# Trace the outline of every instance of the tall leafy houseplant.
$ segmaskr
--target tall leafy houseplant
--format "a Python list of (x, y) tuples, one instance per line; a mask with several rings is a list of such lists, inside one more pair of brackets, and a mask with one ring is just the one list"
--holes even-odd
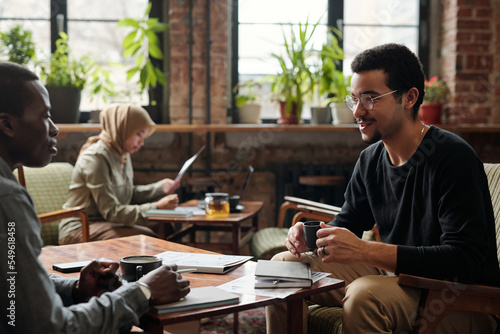
[[(311, 98), (325, 99), (338, 96), (345, 87), (339, 79), (339, 76), (343, 73), (337, 69), (341, 65), (340, 61), (344, 59), (344, 53), (337, 39), (336, 35), (340, 35), (340, 31), (331, 27), (326, 42), (322, 47), (317, 56), (317, 61), (313, 67), (313, 74), (315, 83), (311, 92)], [(332, 100), (325, 100), (323, 104), (328, 104)]]
[(74, 123), (79, 121), (79, 111), (81, 92), (85, 85), (95, 65), (95, 61), (86, 56), (78, 58), (72, 57), (68, 44), (68, 37), (66, 33), (60, 31), (60, 37), (56, 42), (56, 50), (51, 56), (48, 63), (39, 63), (40, 71), (40, 77), (49, 92), (50, 97), (52, 118), (57, 123)]
[[(152, 3), (149, 3), (144, 15), (141, 19), (126, 18), (119, 21), (117, 26), (131, 28), (132, 30), (124, 39), (122, 44), (123, 54), (124, 57), (135, 57), (134, 64), (127, 72), (127, 81), (131, 80), (139, 72), (139, 76), (137, 83), (140, 87), (140, 94), (147, 88), (150, 93), (158, 84), (165, 85), (166, 82), (164, 74), (161, 70), (152, 63), (151, 58), (159, 60), (163, 60), (163, 54), (160, 42), (157, 34), (168, 30), (168, 25), (164, 23), (160, 22), (158, 18), (149, 18), (149, 14), (151, 10)], [(154, 97), (150, 99), (150, 105), (156, 105)]]
[(273, 53), (272, 55), (279, 63), (280, 67), (280, 71), (272, 77), (272, 83), (271, 88), (273, 93), (281, 105), (282, 113), (288, 117), (292, 114), (292, 110), (296, 111), (297, 120), (284, 122), (300, 122), (304, 98), (314, 84), (314, 80), (308, 60), (315, 52), (311, 45), (311, 39), (319, 22), (313, 25), (307, 23), (298, 25), (299, 30), (297, 35), (291, 26), (291, 33), (289, 39), (283, 32), (284, 41), (283, 45), (284, 49), (282, 54)]
[(344, 102), (344, 97), (350, 94), (350, 81), (351, 77), (344, 75), (341, 68), (339, 70), (340, 62), (344, 57), (343, 51), (338, 42), (337, 36), (342, 37), (339, 29), (331, 28), (327, 42), (323, 45), (319, 55), (321, 61), (319, 66), (315, 67), (316, 71), (314, 72), (315, 82), (315, 90), (314, 94), (318, 95), (319, 99), (323, 99), (322, 105), (331, 107), (333, 114), (333, 120), (334, 124), (349, 124), (354, 122), (354, 118), (352, 112), (347, 107)]
[(333, 72), (332, 83), (331, 88), (329, 94), (329, 98), (325, 100), (325, 103), (331, 103), (333, 114), (333, 120), (334, 124), (352, 124), (355, 120), (352, 111), (345, 105), (344, 100), (346, 96), (350, 94), (350, 84), (351, 76), (345, 76), (342, 71), (337, 70)]
[(29, 30), (24, 30), (21, 25), (16, 25), (6, 32), (0, 32), (0, 41), (2, 46), (2, 52), (5, 52), (7, 56), (7, 60), (11, 62), (17, 63), (21, 65), (28, 65), (35, 57), (35, 45), (32, 39), (32, 32)]
[(345, 90), (344, 79), (340, 80), (339, 76), (343, 76), (342, 72), (337, 69), (341, 64), (340, 62), (344, 56), (343, 50), (339, 44), (336, 34), (340, 36), (340, 31), (334, 28), (330, 28), (327, 41), (317, 53), (313, 67), (314, 84), (310, 93), (310, 98), (312, 102), (311, 111), (311, 124), (330, 124), (332, 121), (332, 111), (330, 105), (331, 99), (339, 96), (343, 96), (341, 90)]
[(99, 100), (106, 104), (110, 98), (117, 96), (117, 94), (115, 90), (115, 86), (110, 77), (110, 72), (108, 69), (104, 69), (101, 65), (96, 65), (89, 79), (88, 83), (91, 97), (90, 102), (92, 102), (95, 97), (96, 103), (96, 110), (100, 109), (99, 108)]

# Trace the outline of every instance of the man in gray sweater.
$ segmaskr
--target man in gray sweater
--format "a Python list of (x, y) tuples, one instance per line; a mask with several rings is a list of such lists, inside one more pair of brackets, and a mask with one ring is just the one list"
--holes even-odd
[(70, 279), (53, 276), (49, 277), (38, 259), (42, 245), (40, 233), (41, 227), (31, 199), (26, 190), (18, 184), (12, 172), (17, 166), (41, 167), (46, 166), (57, 152), (56, 145), (57, 128), (50, 117), (50, 103), (48, 93), (35, 74), (16, 64), (0, 61), (0, 272), (1, 281), (0, 290), (0, 306), (2, 310), (0, 333), (116, 333), (130, 330), (131, 326), (139, 323), (139, 319), (148, 309), (151, 304), (162, 304), (178, 300), (189, 293), (189, 281), (181, 278), (174, 266), (163, 266), (147, 274), (135, 283), (121, 285), (116, 274), (118, 263), (105, 260), (95, 260), (81, 271), (80, 279)]

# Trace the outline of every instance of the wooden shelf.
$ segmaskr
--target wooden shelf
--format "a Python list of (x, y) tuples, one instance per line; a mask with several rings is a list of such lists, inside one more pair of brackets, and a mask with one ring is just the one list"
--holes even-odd
[[(284, 132), (359, 132), (357, 124), (337, 125), (289, 125), (267, 124), (172, 124), (158, 124), (155, 132), (192, 133), (198, 133), (237, 132), (256, 132), (261, 131)], [(456, 133), (500, 133), (500, 124), (441, 124), (437, 127)], [(59, 129), (60, 133), (89, 132), (100, 132), (101, 128), (99, 124), (56, 124)]]

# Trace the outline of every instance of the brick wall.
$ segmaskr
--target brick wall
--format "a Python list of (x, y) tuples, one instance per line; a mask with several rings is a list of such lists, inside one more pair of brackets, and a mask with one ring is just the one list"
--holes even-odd
[[(238, 132), (214, 133), (210, 146), (195, 162), (192, 168), (192, 176), (207, 176), (208, 167), (219, 186), (218, 190), (234, 194), (240, 194), (247, 166), (252, 163), (256, 170), (246, 192), (245, 200), (258, 200), (266, 203), (259, 217), (259, 224), (261, 228), (275, 225), (277, 219), (276, 212), (285, 195), (297, 195), (296, 191), (307, 190), (313, 196), (321, 192), (321, 187), (311, 187), (305, 190), (297, 186), (298, 172), (302, 171), (310, 175), (317, 171), (313, 166), (324, 166), (341, 167), (345, 170), (335, 169), (335, 175), (340, 175), (353, 166), (357, 160), (360, 153), (367, 145), (361, 141), (359, 132), (282, 132), (278, 128), (252, 132)], [(144, 184), (154, 182), (165, 177), (174, 178), (184, 162), (189, 156), (189, 146), (191, 141), (195, 150), (207, 141), (204, 134), (156, 132), (146, 140), (143, 148), (132, 156), (135, 184)], [(500, 133), (456, 133), (465, 139), (476, 151), (483, 162), (500, 163)], [(77, 132), (69, 134), (63, 133), (58, 136), (58, 153), (53, 160), (75, 163), (80, 149), (88, 137), (98, 133), (88, 133)], [(190, 187), (187, 191), (202, 196), (203, 188)], [(335, 193), (335, 200), (332, 204), (341, 205), (344, 200)], [(188, 174), (183, 180), (183, 186), (187, 188)], [(211, 157), (206, 157), (209, 150)]]
[(500, 61), (498, 42), (500, 27), (498, 20), (500, 13), (500, 1), (492, 0), (447, 0), (442, 2), (441, 43), (441, 75), (449, 85), (451, 92), (451, 98), (447, 105), (449, 123), (479, 123), (500, 122), (500, 112), (498, 92)]
[(193, 81), (192, 92), (193, 96), (192, 103), (192, 124), (206, 123), (207, 97), (206, 87), (207, 67), (207, 42), (210, 46), (210, 111), (211, 119), (210, 124), (222, 124), (226, 123), (228, 56), (227, 58), (228, 42), (228, 28), (227, 1), (218, 0), (210, 1), (210, 36), (206, 34), (207, 18), (206, 1), (195, 0), (192, 12), (193, 32), (193, 38), (191, 42), (189, 29), (190, 15), (189, 1), (181, 0), (171, 0), (170, 5), (170, 63), (171, 73), (170, 96), (170, 121), (174, 124), (189, 124), (189, 46), (192, 42), (192, 75)]

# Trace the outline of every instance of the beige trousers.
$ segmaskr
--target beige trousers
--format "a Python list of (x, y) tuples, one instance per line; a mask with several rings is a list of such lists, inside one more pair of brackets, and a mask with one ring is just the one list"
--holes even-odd
[[(273, 256), (272, 261), (294, 261), (309, 262), (313, 271), (327, 272), (332, 273), (331, 277), (345, 280), (346, 288), (334, 290), (330, 292), (312, 296), (307, 302), (327, 306), (343, 307), (343, 332), (347, 334), (354, 333), (411, 333), (412, 323), (415, 318), (422, 290), (400, 286), (398, 282), (398, 277), (371, 266), (365, 265), (346, 265), (335, 263), (324, 263), (317, 255), (309, 256), (303, 254), (299, 260), (287, 251)], [(468, 312), (455, 312), (443, 319), (437, 333), (495, 333), (495, 320), (490, 315)], [(286, 303), (266, 307), (266, 318), (267, 334), (283, 333), (286, 322)], [(304, 301), (304, 333), (307, 333), (307, 303)]]

